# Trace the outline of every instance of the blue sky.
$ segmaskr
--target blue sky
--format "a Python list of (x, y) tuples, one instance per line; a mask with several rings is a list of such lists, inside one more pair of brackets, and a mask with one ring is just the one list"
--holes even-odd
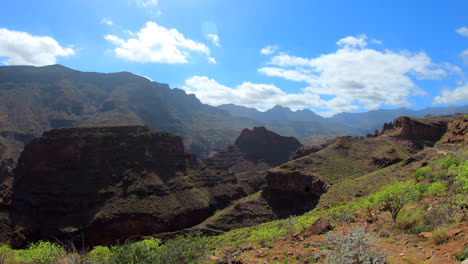
[(341, 112), (359, 112), (382, 108), (387, 109), (403, 107), (418, 109), (426, 107), (467, 104), (468, 98), (468, 1), (270, 1), (257, 0), (215, 1), (176, 0), (50, 1), (16, 0), (1, 2), (0, 31), (0, 65), (45, 65), (57, 63), (82, 71), (110, 72), (129, 71), (195, 94), (202, 102), (214, 105), (233, 103), (264, 110), (279, 104), (294, 110), (308, 108), (324, 116), (329, 116)]

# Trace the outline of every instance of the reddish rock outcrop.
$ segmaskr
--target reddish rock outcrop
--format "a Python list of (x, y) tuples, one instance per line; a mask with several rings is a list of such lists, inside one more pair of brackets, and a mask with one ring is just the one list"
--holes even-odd
[(230, 146), (227, 150), (216, 154), (207, 160), (207, 162), (228, 168), (235, 172), (241, 172), (266, 170), (291, 160), (296, 150), (303, 145), (293, 137), (285, 137), (268, 130), (264, 127), (254, 127), (252, 130), (245, 128), (236, 140), (233, 146)]
[(439, 140), (446, 131), (447, 129), (447, 124), (450, 119), (451, 118), (441, 117), (415, 118), (405, 117), (407, 116), (402, 116), (395, 119), (393, 123), (393, 128), (385, 131), (383, 135), (394, 136), (414, 140), (423, 140), (435, 142)]
[(447, 131), (442, 137), (438, 143), (441, 144), (457, 144), (461, 143), (466, 144), (468, 143), (468, 116), (466, 115), (458, 115), (460, 116), (456, 116), (448, 123), (448, 127)]
[(316, 206), (321, 195), (327, 191), (328, 185), (317, 177), (311, 175), (303, 174), (297, 171), (287, 172), (280, 172), (268, 171), (266, 178), (266, 187), (262, 190), (262, 195), (272, 208), (276, 215), (280, 218), (284, 218), (293, 215), (299, 215), (311, 210)]
[[(152, 132), (145, 126), (116, 126), (111, 127), (86, 127), (55, 129), (44, 133), (42, 137), (35, 139), (26, 146), (10, 179), (11, 185), (8, 194), (4, 194), (3, 208), (8, 211), (8, 221), (0, 221), (2, 223), (9, 223), (11, 230), (1, 230), (3, 240), (8, 239), (13, 246), (23, 246), (28, 242), (56, 238), (62, 241), (73, 241), (81, 243), (82, 238), (87, 244), (113, 244), (135, 235), (151, 235), (157, 233), (174, 231), (197, 225), (217, 210), (225, 207), (233, 200), (246, 195), (233, 173), (221, 168), (215, 168), (197, 160), (195, 155), (185, 152), (181, 138), (165, 132)], [(5, 229), (5, 225), (1, 224), (0, 228)]]

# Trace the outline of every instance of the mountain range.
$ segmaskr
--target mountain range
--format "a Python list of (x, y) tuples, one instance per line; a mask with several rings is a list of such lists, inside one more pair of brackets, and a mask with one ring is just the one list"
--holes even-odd
[(251, 108), (234, 105), (222, 105), (215, 107), (201, 103), (193, 94), (186, 94), (184, 90), (170, 87), (166, 84), (158, 83), (141, 76), (127, 72), (109, 73), (81, 72), (59, 65), (52, 65), (43, 67), (23, 66), (0, 66), (0, 154), (0, 161), (8, 158), (17, 159), (25, 144), (45, 131), (54, 128), (74, 126), (99, 125), (143, 124), (154, 130), (164, 130), (182, 137), (186, 149), (201, 158), (205, 158), (229, 146), (245, 127), (264, 126), (270, 130), (282, 135), (295, 137), (303, 141), (314, 135), (364, 135), (382, 127), (384, 122), (389, 122), (398, 116), (403, 115), (422, 117), (428, 114), (450, 114), (458, 112), (468, 112), (468, 106), (456, 107), (432, 108), (415, 111), (407, 109), (383, 110), (370, 111), (366, 113), (342, 113), (329, 118), (324, 118), (307, 109), (293, 112), (288, 108), (277, 106), (264, 112)]

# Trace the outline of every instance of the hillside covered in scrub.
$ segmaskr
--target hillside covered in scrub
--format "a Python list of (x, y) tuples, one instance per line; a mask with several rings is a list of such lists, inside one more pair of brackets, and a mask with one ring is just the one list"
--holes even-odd
[[(366, 259), (374, 263), (455, 263), (468, 257), (467, 247), (468, 215), (468, 148), (465, 142), (468, 125), (468, 115), (458, 115), (452, 117), (400, 118), (375, 135), (367, 137), (339, 137), (321, 149), (266, 171), (263, 189), (251, 195), (239, 180), (239, 175), (248, 176), (198, 161), (184, 151), (179, 138), (157, 132), (151, 132), (142, 126), (107, 128), (96, 127), (52, 130), (29, 144), (15, 171), (4, 183), (2, 201), (2, 216), (10, 211), (10, 217), (3, 221), (2, 226), (20, 220), (19, 225), (11, 230), (10, 243), (0, 247), (0, 257), (7, 263), (304, 263), (365, 263)], [(100, 177), (97, 170), (112, 160), (117, 162), (109, 167), (118, 175), (116, 168), (121, 167), (123, 178), (114, 185), (97, 190), (96, 194), (102, 202), (101, 213), (96, 214), (91, 223), (101, 224), (92, 230), (102, 230), (101, 240), (113, 232), (123, 240), (125, 245), (105, 242), (80, 248), (80, 235), (86, 240), (90, 235), (57, 223), (43, 222), (44, 226), (31, 229), (56, 209), (33, 205), (45, 201), (36, 190), (29, 195), (19, 190), (38, 183), (33, 176), (39, 177), (39, 171), (52, 175), (50, 165), (57, 169), (72, 169), (69, 165), (63, 167), (38, 161), (34, 153), (37, 143), (52, 148), (57, 160), (82, 155), (97, 167), (85, 167), (86, 175), (94, 171), (94, 177)], [(205, 220), (179, 227), (177, 232), (157, 234), (156, 230), (126, 239), (124, 231), (143, 226), (135, 220), (144, 218), (147, 226), (159, 222), (160, 213), (153, 213), (140, 206), (157, 209), (151, 205), (155, 188), (161, 184), (161, 193), (165, 189), (180, 203), (206, 197), (208, 205), (217, 203), (217, 197), (224, 197), (218, 210)], [(134, 162), (120, 163), (117, 153), (108, 147), (129, 148), (125, 152), (135, 153)], [(33, 243), (23, 249), (10, 249), (19, 241), (25, 238)], [(55, 224), (62, 235), (44, 236)], [(141, 151), (137, 140), (154, 140), (154, 147), (147, 143)], [(112, 219), (124, 219), (126, 228), (108, 229), (120, 225)], [(132, 213), (124, 217), (121, 212), (122, 205), (132, 209)], [(88, 154), (111, 152), (98, 156), (115, 158), (95, 159)], [(51, 142), (67, 142), (58, 149)], [(74, 242), (62, 234), (70, 235), (76, 232)], [(13, 208), (30, 208), (19, 213)], [(168, 218), (178, 211), (168, 210)], [(156, 174), (160, 180), (150, 183)], [(74, 184), (69, 179), (61, 184)], [(159, 152), (147, 152), (155, 147)], [(182, 181), (189, 185), (181, 189)], [(39, 208), (45, 208), (44, 214), (40, 214)], [(162, 152), (173, 149), (170, 155)], [(85, 206), (82, 213), (90, 212)], [(58, 184), (54, 179), (49, 185)], [(35, 222), (28, 221), (34, 215)], [(234, 195), (226, 197), (227, 191)]]

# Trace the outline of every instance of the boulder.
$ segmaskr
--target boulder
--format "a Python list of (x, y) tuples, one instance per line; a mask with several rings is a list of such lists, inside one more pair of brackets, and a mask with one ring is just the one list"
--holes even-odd
[(330, 223), (326, 220), (321, 217), (320, 217), (311, 224), (307, 230), (306, 230), (304, 235), (309, 236), (320, 235), (332, 230), (332, 227)]

